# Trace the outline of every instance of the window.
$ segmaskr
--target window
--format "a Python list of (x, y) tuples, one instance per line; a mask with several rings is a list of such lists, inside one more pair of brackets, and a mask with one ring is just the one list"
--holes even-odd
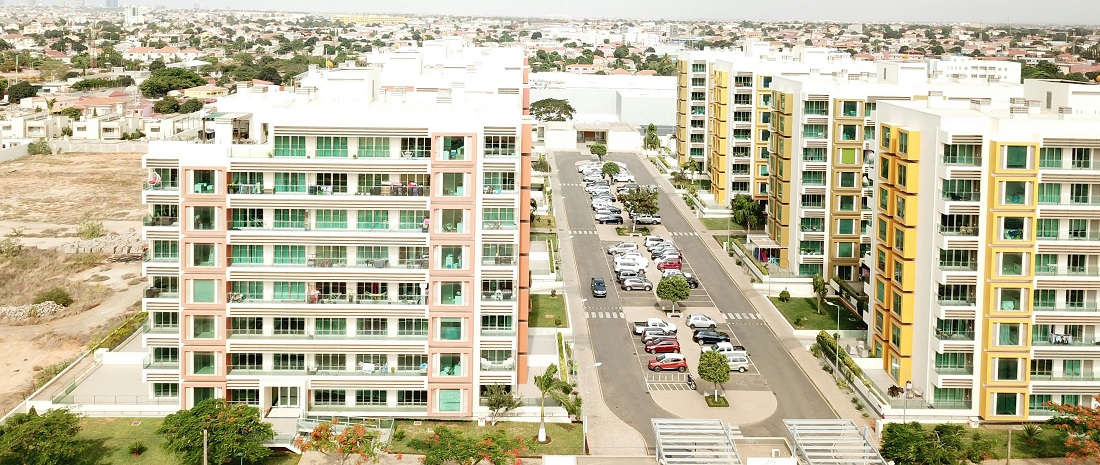
[(843, 141), (855, 141), (859, 140), (859, 126), (855, 125), (840, 125), (841, 139)]
[(432, 139), (428, 137), (406, 137), (401, 139), (401, 154), (403, 158), (426, 158), (430, 157), (432, 145)]
[(1057, 204), (1060, 202), (1061, 192), (1061, 183), (1038, 183), (1038, 202), (1041, 204)]
[(1060, 219), (1041, 219), (1043, 218), (1037, 220), (1037, 227), (1036, 236), (1039, 238), (1057, 238), (1058, 236)]
[(824, 218), (801, 218), (800, 223), (800, 229), (803, 231), (812, 231), (819, 232), (823, 231), (824, 227)]
[(389, 139), (382, 137), (359, 137), (358, 142), (357, 157), (364, 158), (384, 158), (389, 157), (390, 147)]
[(464, 247), (460, 246), (443, 246), (439, 248), (439, 266), (444, 269), (464, 269)]
[(842, 116), (847, 117), (855, 117), (859, 116), (858, 107), (860, 102), (856, 101), (842, 101)]
[(1082, 376), (1082, 360), (1063, 360), (1063, 376), (1073, 378), (1077, 378)]
[[(885, 272), (886, 268), (886, 254), (883, 250), (878, 250), (877, 253), (876, 266), (877, 270), (881, 272)], [(879, 284), (882, 285), (881, 281)]]
[(299, 173), (277, 172), (275, 175), (275, 183), (274, 187), (275, 193), (306, 193), (306, 187), (305, 173)]
[[(1053, 372), (1053, 360), (1049, 359), (1032, 359), (1030, 367), (1030, 376), (1051, 376)], [(1049, 329), (1048, 325), (1045, 329)], [(1039, 329), (1039, 326), (1035, 327)]]
[(1000, 381), (1018, 381), (1020, 376), (1020, 359), (1003, 358), (999, 358), (994, 360), (995, 380)]
[(485, 193), (490, 193), (513, 192), (516, 190), (515, 183), (515, 172), (485, 172), (483, 179)]
[(1027, 146), (1006, 146), (1004, 153), (1004, 168), (1009, 169), (1026, 169), (1030, 168), (1029, 158), (1028, 154), (1029, 150)]
[(1028, 203), (1027, 194), (1028, 183), (1021, 181), (1007, 181), (1001, 183), (1002, 190), (1003, 194), (1002, 203), (1006, 205), (1025, 205)]
[(749, 94), (735, 94), (733, 100), (734, 105), (752, 105), (751, 95)]
[(969, 165), (980, 165), (981, 161), (980, 152), (981, 154), (981, 145), (954, 145), (944, 144), (943, 161), (946, 164)]
[(258, 335), (263, 334), (263, 318), (257, 317), (233, 317), (231, 320), (231, 328), (232, 334), (239, 335)]
[(179, 349), (176, 347), (156, 347), (153, 351), (152, 361), (155, 363), (166, 364), (178, 364), (179, 360)]
[(387, 391), (383, 390), (356, 390), (355, 404), (359, 406), (387, 406)]
[[(399, 222), (398, 229), (405, 230), (419, 230), (426, 232), (428, 220), (428, 212), (424, 210), (399, 210)], [(378, 210), (379, 213), (368, 214), (368, 218), (374, 218), (368, 220), (368, 224), (377, 224), (384, 213), (387, 217), (386, 221), (388, 222), (388, 212), (384, 210)]]
[(305, 319), (300, 317), (277, 317), (273, 319), (273, 334), (280, 335), (305, 335)]
[(898, 250), (903, 252), (905, 247), (905, 230), (900, 228), (895, 228), (894, 233), (894, 248), (898, 249)]
[(191, 303), (216, 303), (215, 290), (216, 284), (215, 280), (191, 280), (192, 290)]
[(465, 174), (461, 173), (443, 173), (442, 176), (443, 196), (452, 196), (461, 197), (466, 196), (464, 188)]
[(305, 300), (305, 289), (306, 287), (304, 282), (277, 282), (273, 282), (274, 292), (274, 300), (277, 302), (301, 302)]
[(905, 188), (907, 185), (907, 165), (903, 163), (899, 163), (897, 166), (897, 176), (896, 183), (901, 187)]
[(1049, 168), (1060, 169), (1062, 166), (1062, 148), (1041, 148), (1039, 152), (1039, 168)]
[(841, 211), (855, 211), (856, 207), (855, 196), (846, 196), (837, 196), (838, 204), (837, 210)]
[(901, 330), (900, 326), (895, 325), (891, 325), (891, 344), (897, 347), (901, 347)]
[(316, 140), (316, 153), (318, 158), (344, 158), (348, 157), (348, 141), (346, 137), (319, 136)]
[(842, 164), (853, 165), (859, 163), (859, 158), (857, 149), (853, 148), (838, 148), (839, 163)]
[(193, 184), (193, 188), (192, 193), (197, 194), (212, 194), (215, 192), (216, 180), (216, 175), (215, 171), (209, 170), (196, 170), (192, 172)]
[(398, 321), (398, 337), (424, 337), (428, 335), (428, 323), (427, 319), (417, 318), (400, 318)]
[(279, 229), (304, 229), (306, 226), (306, 211), (303, 209), (274, 209), (274, 228)]
[(854, 243), (848, 242), (841, 242), (837, 244), (837, 257), (844, 258), (849, 258), (854, 257)]
[(1047, 309), (1054, 308), (1056, 296), (1056, 291), (1048, 289), (1037, 289), (1033, 291), (1033, 308), (1043, 308)]
[(1071, 168), (1076, 169), (1091, 169), (1091, 153), (1092, 149), (1086, 148), (1073, 148), (1071, 156)]
[(1005, 240), (1024, 240), (1025, 236), (1025, 230), (1026, 218), (1018, 217), (1006, 217), (1002, 219), (1002, 238)]
[(935, 371), (948, 374), (970, 374), (973, 369), (973, 354), (956, 352), (949, 352), (947, 353), (936, 353), (934, 363)]
[(306, 250), (304, 245), (274, 245), (274, 264), (279, 265), (306, 265)]
[(306, 157), (305, 146), (305, 136), (275, 136), (275, 146), (273, 154), (276, 157)]
[(192, 215), (192, 230), (214, 230), (217, 209), (214, 207), (192, 207), (193, 217)]
[(346, 354), (315, 354), (313, 368), (324, 371), (345, 371), (347, 368), (347, 359)]
[(701, 87), (706, 85), (706, 78), (702, 78), (701, 77), (697, 78), (691, 78), (691, 84), (692, 86)]
[(179, 397), (179, 383), (153, 383), (153, 397), (160, 398), (175, 398)]
[(803, 185), (813, 185), (817, 186), (824, 185), (825, 171), (806, 171), (802, 173), (803, 181)]
[(692, 92), (691, 95), (691, 100), (694, 101), (704, 101), (706, 100), (705, 96), (705, 92)]
[(827, 130), (826, 125), (816, 124), (807, 124), (803, 126), (803, 138), (809, 138), (822, 139), (827, 137)]
[(828, 111), (828, 101), (805, 101), (804, 104), (804, 113), (808, 115), (827, 115)]
[(320, 317), (315, 319), (315, 336), (330, 336), (343, 337), (347, 335), (346, 326), (347, 328), (347, 320), (343, 318), (332, 318)]
[(347, 229), (348, 223), (346, 210), (320, 209), (316, 211), (316, 219), (315, 223), (317, 229)]
[(438, 357), (439, 362), (437, 376), (462, 376), (464, 368), (462, 362), (463, 357), (462, 354), (439, 354)]
[(483, 209), (482, 218), (483, 216), (483, 228), (489, 230), (508, 230), (515, 229), (517, 225), (515, 218), (515, 210), (512, 208), (487, 208)]
[(457, 209), (445, 209), (440, 211), (442, 216), (441, 223), (442, 232), (449, 233), (465, 233), (466, 231), (464, 223), (465, 214), (465, 210)]
[(995, 415), (1017, 415), (1018, 394), (1014, 393), (994, 393), (995, 403)]
[(907, 154), (908, 144), (908, 132), (899, 132), (898, 145), (898, 153), (903, 154)]
[(152, 256), (154, 261), (173, 261), (178, 259), (179, 241), (154, 240), (153, 243), (153, 254)]
[(514, 332), (513, 319), (512, 315), (481, 315), (481, 331), (482, 335), (509, 335)]
[(461, 318), (440, 318), (440, 340), (449, 341), (459, 341), (463, 339), (463, 331), (462, 326), (463, 322)]
[(869, 141), (875, 141), (875, 126), (864, 126), (864, 135), (863, 139)]
[(890, 171), (890, 160), (884, 159), (879, 159), (879, 177), (884, 181), (889, 181)]
[(997, 345), (1002, 346), (1021, 346), (1023, 341), (1021, 337), (1022, 325), (1018, 324), (1009, 324), (1001, 323), (996, 325), (997, 327)]
[(997, 254), (1000, 262), (1000, 276), (1023, 276), (1026, 264), (1026, 254), (1022, 252), (1003, 252)]
[(427, 391), (421, 390), (399, 390), (397, 393), (397, 406), (427, 406)]
[(215, 317), (211, 316), (194, 316), (192, 320), (192, 338), (201, 339), (213, 339), (215, 336)]
[(304, 354), (275, 353), (273, 356), (273, 369), (277, 371), (300, 371), (305, 370), (305, 358)]
[(216, 369), (215, 360), (215, 354), (212, 352), (193, 352), (192, 357), (192, 374), (201, 375), (209, 375), (214, 374)]
[(348, 193), (348, 175), (345, 173), (318, 173), (316, 176), (316, 181), (318, 186), (324, 186), (331, 189), (332, 193)]
[(1086, 205), (1091, 203), (1090, 192), (1090, 185), (1088, 184), (1074, 183), (1070, 185), (1070, 202), (1073, 204), (1077, 204)]
[(802, 149), (802, 155), (804, 161), (825, 161), (826, 157), (825, 147), (810, 148), (808, 147)]
[(885, 149), (890, 150), (891, 134), (890, 128), (883, 126), (880, 132), (880, 146)]

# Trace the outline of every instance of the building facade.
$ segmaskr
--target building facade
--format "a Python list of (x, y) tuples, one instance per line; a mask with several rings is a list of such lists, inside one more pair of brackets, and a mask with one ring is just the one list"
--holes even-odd
[(531, 125), (526, 61), (518, 49), (481, 49), (438, 40), (421, 48), (371, 56), (371, 65), (324, 70), (312, 67), (292, 90), (262, 92), (259, 86), (219, 99), (216, 112), (203, 118), (204, 143), (152, 142), (144, 161), (151, 177), (142, 199), (149, 209), (143, 232), (150, 251), (143, 270), (151, 285), (142, 302), (149, 321), (143, 339), (149, 350), (144, 376), (153, 397), (178, 398), (181, 409), (211, 397), (260, 406), (266, 415), (330, 417), (334, 415), (474, 418), (483, 388), (494, 383), (514, 388), (527, 381), (527, 328)]
[(873, 209), (871, 280), (873, 311), (866, 314), (872, 353), (882, 357), (882, 367), (899, 386), (911, 380), (937, 415), (998, 421), (1041, 420), (1052, 416), (1046, 402), (1092, 406), (1100, 370), (1100, 320), (1097, 315), (1100, 257), (1100, 175), (1100, 138), (1096, 131), (1100, 118), (1100, 85), (1057, 81), (1028, 80), (1021, 97), (963, 101), (887, 102), (877, 105), (879, 132), (872, 144), (877, 155)]

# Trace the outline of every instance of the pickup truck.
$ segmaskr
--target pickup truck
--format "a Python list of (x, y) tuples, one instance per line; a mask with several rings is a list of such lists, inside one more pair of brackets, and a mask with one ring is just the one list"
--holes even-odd
[(741, 345), (734, 345), (729, 342), (719, 342), (712, 345), (702, 347), (701, 352), (716, 351), (728, 356), (738, 354), (748, 356), (747, 349)]
[(634, 218), (635, 224), (644, 225), (652, 225), (661, 224), (661, 217), (654, 215), (639, 215)]
[(676, 325), (672, 323), (664, 321), (658, 318), (648, 318), (647, 320), (643, 321), (634, 322), (634, 334), (641, 335), (647, 330), (654, 329), (660, 330), (669, 335), (674, 335), (676, 332)]

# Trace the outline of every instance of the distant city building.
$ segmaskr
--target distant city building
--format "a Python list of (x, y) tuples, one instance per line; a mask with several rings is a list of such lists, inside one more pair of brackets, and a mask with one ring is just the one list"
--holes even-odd
[(376, 24), (385, 25), (404, 24), (408, 22), (407, 18), (398, 16), (376, 15), (332, 15), (328, 17), (333, 21), (339, 21), (348, 24), (361, 24), (365, 25)]

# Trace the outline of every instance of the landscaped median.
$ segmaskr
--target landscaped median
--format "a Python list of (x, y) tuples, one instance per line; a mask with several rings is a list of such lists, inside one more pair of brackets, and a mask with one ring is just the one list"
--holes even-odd
[(502, 428), (508, 437), (518, 437), (523, 439), (526, 450), (520, 453), (520, 457), (539, 457), (545, 455), (579, 455), (583, 453), (582, 449), (583, 433), (581, 424), (567, 423), (546, 423), (547, 436), (551, 442), (542, 445), (535, 441), (539, 427), (539, 422), (498, 422), (496, 426), (492, 426), (488, 423), (484, 426), (478, 426), (478, 422), (460, 421), (423, 421), (399, 420), (396, 426), (395, 435), (390, 447), (390, 453), (418, 453), (408, 443), (413, 440), (430, 436), (440, 426), (461, 432), (474, 437), (480, 437)]
[(831, 334), (837, 330), (838, 312), (841, 312), (839, 329), (843, 331), (852, 330), (867, 330), (866, 323), (848, 310), (839, 299), (832, 298), (826, 299), (834, 305), (823, 303), (821, 315), (817, 313), (816, 297), (791, 297), (785, 302), (779, 297), (770, 297), (772, 303), (796, 330), (825, 330)]
[(568, 316), (565, 309), (564, 296), (553, 294), (532, 294), (530, 298), (529, 327), (553, 328), (560, 327), (565, 328), (569, 327), (569, 323)]

